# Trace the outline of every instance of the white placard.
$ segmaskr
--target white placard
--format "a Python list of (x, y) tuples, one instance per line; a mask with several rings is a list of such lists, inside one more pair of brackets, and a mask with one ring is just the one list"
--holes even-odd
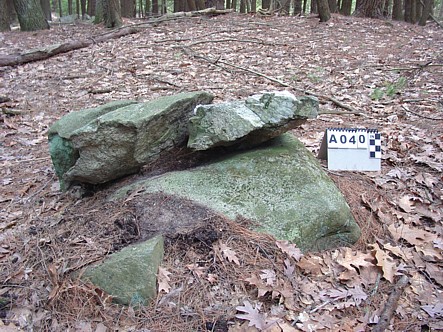
[(371, 171), (379, 171), (381, 167), (381, 134), (375, 129), (345, 128), (328, 128), (325, 133), (319, 153), (319, 158), (328, 160), (328, 169), (333, 170), (348, 170)]

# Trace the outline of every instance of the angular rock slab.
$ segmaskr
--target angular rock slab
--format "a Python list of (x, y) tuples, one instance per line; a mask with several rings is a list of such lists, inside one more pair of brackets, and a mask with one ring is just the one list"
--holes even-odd
[(88, 280), (112, 296), (115, 303), (134, 306), (141, 305), (145, 305), (151, 300), (155, 298), (157, 293), (157, 279), (156, 275), (163, 258), (164, 252), (164, 244), (162, 236), (157, 236), (144, 242), (126, 247), (120, 251), (112, 254), (100, 265), (88, 268), (82, 276), (83, 280)]
[(93, 109), (69, 113), (54, 124), (49, 131), (49, 149), (56, 173), (60, 180), (60, 188), (65, 191), (74, 182), (82, 182), (94, 184), (104, 183), (122, 176), (135, 173), (144, 165), (154, 161), (160, 157), (162, 152), (170, 150), (177, 146), (185, 145), (187, 136), (187, 124), (196, 105), (211, 103), (213, 96), (204, 92), (193, 92), (164, 97), (146, 103), (124, 102), (115, 102)]
[(289, 240), (295, 243), (304, 250), (319, 250), (352, 244), (360, 237), (360, 231), (343, 196), (312, 154), (295, 138), (291, 134), (287, 133), (253, 150), (232, 154), (212, 163), (188, 170), (166, 173), (122, 188), (113, 195), (113, 199), (124, 197), (128, 191), (144, 188), (146, 192), (161, 192), (189, 199), (203, 205), (232, 219), (241, 216), (252, 220), (258, 223), (257, 230), (271, 234), (278, 239)]
[(307, 96), (297, 97), (286, 91), (278, 91), (254, 95), (243, 101), (237, 101), (208, 105), (201, 105), (196, 108), (194, 117), (190, 118), (188, 147), (195, 150), (204, 150), (219, 146), (227, 146), (238, 145), (240, 149), (256, 146), (302, 124), (309, 118), (315, 118), (318, 114), (319, 104), (316, 98)]

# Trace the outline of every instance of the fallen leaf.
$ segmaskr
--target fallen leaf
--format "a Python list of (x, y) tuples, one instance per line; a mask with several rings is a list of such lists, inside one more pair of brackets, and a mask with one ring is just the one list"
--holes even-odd
[(265, 270), (261, 270), (262, 273), (260, 275), (261, 279), (266, 280), (266, 285), (271, 286), (273, 286), (275, 282), (276, 278), (276, 274), (274, 270), (266, 269)]
[(426, 305), (420, 307), (431, 317), (434, 318), (443, 318), (443, 302), (439, 302), (433, 305)]
[(303, 258), (303, 255), (300, 249), (298, 248), (297, 248), (295, 244), (289, 243), (289, 241), (276, 241), (276, 244), (279, 249), (283, 252), (287, 254), (288, 256), (293, 258), (297, 261), (299, 261), (302, 256)]
[(163, 291), (168, 294), (171, 288), (171, 287), (169, 283), (170, 280), (169, 275), (171, 275), (171, 273), (164, 268), (160, 266), (159, 268), (157, 277), (158, 281), (158, 290), (159, 292)]
[(374, 266), (373, 262), (374, 258), (370, 253), (364, 254), (366, 253), (354, 251), (350, 248), (344, 248), (340, 253), (336, 259), (337, 263), (341, 265), (350, 270), (364, 266)]
[(300, 260), (300, 261), (296, 263), (297, 266), (306, 272), (317, 276), (322, 275), (321, 264), (323, 261), (321, 257), (311, 255), (309, 256), (303, 256)]
[(398, 201), (398, 206), (404, 211), (408, 213), (413, 211), (415, 207), (411, 196), (405, 195)]
[(237, 306), (235, 310), (243, 312), (246, 314), (236, 314), (235, 317), (239, 319), (247, 320), (248, 322), (248, 326), (254, 326), (261, 330), (263, 330), (266, 326), (266, 320), (264, 316), (265, 315), (260, 314), (258, 309), (257, 308), (252, 306), (250, 302), (245, 300), (244, 303), (243, 301), (244, 306)]
[(415, 227), (411, 227), (405, 224), (400, 225), (399, 227), (395, 227), (395, 224), (388, 225), (388, 229), (396, 241), (397, 241), (401, 238), (413, 245), (420, 246), (429, 242), (433, 241), (437, 239), (437, 235), (433, 233)]
[(394, 282), (394, 275), (395, 277), (397, 271), (397, 267), (392, 257), (389, 256), (385, 251), (381, 249), (377, 243), (370, 245), (374, 248), (375, 252), (375, 256), (377, 261), (377, 266), (381, 267), (381, 268), (383, 272), (383, 277), (387, 280), (392, 283)]
[(239, 259), (238, 258), (234, 250), (233, 250), (229, 247), (226, 245), (220, 242), (219, 247), (224, 257), (230, 262), (232, 262), (238, 265), (240, 265)]
[(258, 278), (254, 273), (250, 278), (243, 279), (250, 284), (255, 286), (258, 290), (258, 295), (256, 296), (260, 297), (264, 296), (267, 292), (271, 290), (271, 289), (264, 284), (262, 280)]

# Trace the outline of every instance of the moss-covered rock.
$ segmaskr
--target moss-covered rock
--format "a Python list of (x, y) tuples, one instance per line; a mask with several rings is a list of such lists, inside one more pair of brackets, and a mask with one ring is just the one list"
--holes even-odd
[(204, 205), (233, 219), (239, 216), (255, 220), (258, 224), (257, 230), (269, 233), (278, 238), (292, 241), (305, 250), (318, 250), (352, 244), (360, 237), (360, 231), (343, 196), (329, 177), (324, 172), (316, 159), (299, 141), (289, 134), (285, 134), (261, 146), (249, 151), (231, 154), (209, 164), (188, 170), (167, 173), (156, 177), (141, 181), (121, 189), (113, 197), (123, 197), (128, 190), (143, 187), (146, 192), (161, 192), (189, 199)]
[(99, 265), (88, 268), (83, 275), (82, 278), (91, 282), (112, 296), (115, 303), (137, 306), (146, 304), (156, 296), (157, 292), (157, 270), (163, 258), (164, 250), (163, 237), (158, 236), (144, 242), (126, 247), (119, 252), (110, 255), (104, 262)]
[(213, 96), (204, 92), (193, 92), (164, 97), (146, 103), (124, 102), (115, 102), (96, 108), (69, 113), (53, 125), (49, 131), (49, 148), (56, 173), (60, 180), (61, 189), (66, 190), (74, 182), (82, 182), (94, 184), (104, 183), (122, 176), (137, 172), (140, 167), (161, 157), (162, 152), (167, 151), (177, 146), (185, 145), (185, 141), (187, 137), (187, 125), (194, 109), (198, 105), (212, 102)]
[(205, 150), (219, 146), (236, 146), (240, 148), (248, 148), (256, 146), (304, 123), (309, 118), (315, 118), (318, 114), (318, 100), (313, 97), (303, 96), (297, 97), (286, 91), (276, 91), (251, 96), (244, 101), (237, 101), (198, 106), (195, 111), (195, 115), (190, 119), (188, 147), (197, 150)]

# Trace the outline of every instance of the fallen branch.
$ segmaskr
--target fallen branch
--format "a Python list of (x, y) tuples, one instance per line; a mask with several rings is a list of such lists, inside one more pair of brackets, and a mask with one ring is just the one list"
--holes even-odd
[(395, 286), (387, 301), (383, 310), (380, 317), (378, 324), (373, 328), (372, 332), (382, 332), (387, 329), (389, 325), (396, 308), (397, 308), (398, 301), (409, 281), (407, 276), (402, 276)]
[(140, 30), (134, 27), (127, 27), (107, 34), (89, 38), (90, 39), (69, 42), (60, 44), (56, 44), (44, 47), (25, 51), (19, 54), (11, 55), (0, 55), (0, 66), (13, 66), (46, 59), (59, 54), (87, 47), (94, 44), (132, 34), (139, 32)]
[(304, 90), (293, 86), (278, 79), (264, 74), (255, 70), (241, 66), (230, 63), (219, 59), (214, 60), (202, 55), (198, 54), (191, 49), (187, 47), (180, 47), (184, 52), (186, 54), (194, 57), (195, 58), (201, 59), (221, 68), (226, 69), (219, 65), (222, 64), (228, 66), (248, 72), (261, 77), (265, 78), (282, 86), (287, 87), (306, 94), (322, 99), (327, 100), (332, 102), (338, 106), (351, 112), (345, 114), (354, 114), (361, 115), (363, 112), (359, 112), (350, 106), (343, 103), (332, 97), (321, 94), (316, 93), (308, 90)]
[(119, 38), (128, 35), (137, 33), (141, 31), (143, 25), (150, 25), (159, 23), (164, 21), (177, 19), (185, 17), (189, 17), (205, 15), (218, 15), (232, 12), (232, 9), (226, 10), (217, 10), (214, 8), (209, 8), (199, 11), (187, 12), (169, 13), (154, 19), (151, 19), (145, 22), (121, 28), (96, 36), (83, 40), (69, 42), (60, 44), (56, 44), (40, 48), (28, 50), (18, 54), (4, 55), (0, 55), (0, 67), (5, 66), (14, 66), (35, 61), (43, 60), (62, 53), (66, 53), (75, 50), (88, 47), (88, 46), (112, 39)]

